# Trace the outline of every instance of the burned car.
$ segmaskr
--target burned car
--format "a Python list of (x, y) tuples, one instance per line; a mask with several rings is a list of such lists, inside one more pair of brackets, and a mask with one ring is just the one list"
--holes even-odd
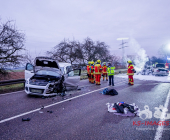
[(144, 68), (143, 68), (139, 71), (137, 72), (137, 76), (139, 74), (144, 75), (148, 75), (153, 73), (153, 67), (151, 66), (144, 66)]
[(157, 75), (162, 76), (168, 76), (169, 74), (169, 70), (165, 68), (165, 64), (161, 63), (160, 63), (156, 64), (156, 65), (153, 71), (153, 75), (159, 76)]
[[(34, 63), (34, 67), (32, 64), (28, 63), (26, 64), (25, 73), (25, 92), (28, 94), (32, 95), (49, 96), (54, 96), (70, 87), (77, 87), (77, 85), (76, 85), (80, 79), (80, 75), (81, 71), (80, 69), (77, 73), (74, 72), (76, 71), (71, 68), (71, 64), (67, 63), (59, 63), (53, 59), (46, 57), (36, 57)], [(60, 66), (61, 64), (61, 68)]]

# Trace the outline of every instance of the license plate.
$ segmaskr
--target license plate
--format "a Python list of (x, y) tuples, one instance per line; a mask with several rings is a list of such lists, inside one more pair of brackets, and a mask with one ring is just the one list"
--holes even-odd
[(36, 89), (31, 89), (31, 92), (38, 93), (42, 93), (42, 90)]

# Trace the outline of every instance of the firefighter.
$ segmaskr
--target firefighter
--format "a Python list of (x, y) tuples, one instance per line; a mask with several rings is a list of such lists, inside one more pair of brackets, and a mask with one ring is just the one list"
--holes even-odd
[(91, 65), (90, 69), (91, 75), (91, 83), (95, 84), (93, 83), (95, 83), (94, 76), (94, 63), (95, 62), (91, 61)]
[(103, 65), (102, 70), (103, 80), (103, 82), (106, 76), (106, 81), (108, 81), (108, 77), (107, 70), (106, 62), (104, 62)]
[(97, 59), (97, 64), (95, 66), (95, 75), (96, 81), (96, 85), (100, 85), (100, 81), (102, 70), (102, 69), (100, 62), (102, 61), (98, 60)]
[(114, 71), (115, 67), (111, 65), (110, 61), (108, 64), (107, 70), (109, 78), (109, 86), (112, 86), (110, 85), (114, 86)]
[(89, 60), (87, 67), (87, 75), (88, 77), (90, 83), (91, 81), (90, 68), (91, 63)]
[(96, 84), (96, 80), (95, 69), (95, 65), (97, 64), (97, 60), (95, 63), (94, 61), (94, 81)]
[(129, 81), (128, 85), (129, 84), (130, 85), (134, 85), (133, 76), (135, 71), (133, 65), (132, 66), (132, 61), (128, 60), (130, 61), (127, 61), (128, 65), (129, 63), (127, 73)]

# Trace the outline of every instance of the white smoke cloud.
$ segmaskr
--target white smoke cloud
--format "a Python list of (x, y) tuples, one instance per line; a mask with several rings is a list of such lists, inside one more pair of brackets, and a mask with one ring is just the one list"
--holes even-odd
[(128, 46), (125, 51), (126, 53), (125, 57), (126, 63), (128, 60), (132, 60), (134, 62), (134, 66), (136, 71), (140, 71), (144, 66), (145, 64), (148, 60), (148, 58), (146, 52), (139, 44), (134, 38), (130, 38), (128, 41)]

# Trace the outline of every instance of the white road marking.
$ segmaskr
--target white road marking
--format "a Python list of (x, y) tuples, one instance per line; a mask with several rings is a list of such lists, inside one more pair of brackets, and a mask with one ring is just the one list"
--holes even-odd
[[(164, 121), (165, 121), (165, 114), (166, 116), (165, 112), (166, 113), (165, 109), (169, 108), (168, 107), (169, 102), (170, 98), (170, 89), (166, 99), (164, 106), (164, 109), (163, 108), (160, 120), (161, 122)], [(158, 126), (155, 136), (154, 140), (160, 140), (161, 139), (164, 127), (164, 125), (162, 126)]]
[[(86, 95), (100, 90), (106, 88), (110, 87), (111, 86), (108, 86), (101, 88), (97, 90), (91, 91), (81, 95), (70, 98), (56, 103), (54, 103), (43, 107), (45, 108), (49, 108), (50, 107), (64, 102), (78, 98)], [(27, 112), (14, 116), (0, 121), (0, 124), (14, 119), (28, 114), (41, 110), (41, 108), (40, 108)], [(117, 84), (123, 83), (125, 82), (121, 82)]]
[(23, 92), (24, 90), (20, 91), (19, 91), (8, 93), (0, 94), (0, 96), (3, 96), (12, 94), (20, 92)]

